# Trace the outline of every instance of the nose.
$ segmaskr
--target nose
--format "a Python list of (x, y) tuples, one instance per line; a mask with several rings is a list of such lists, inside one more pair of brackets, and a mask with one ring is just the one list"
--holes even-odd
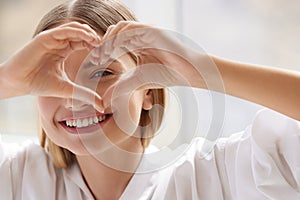
[(66, 108), (71, 110), (74, 111), (78, 111), (82, 110), (87, 107), (89, 107), (89, 104), (85, 102), (78, 100), (70, 98), (67, 98), (65, 101), (65, 106)]

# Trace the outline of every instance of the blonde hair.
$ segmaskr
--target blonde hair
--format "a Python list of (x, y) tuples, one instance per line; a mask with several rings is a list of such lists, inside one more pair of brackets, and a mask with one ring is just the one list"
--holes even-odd
[[(40, 22), (34, 34), (35, 35), (41, 32), (67, 22), (72, 21), (77, 21), (89, 25), (97, 31), (104, 34), (109, 26), (117, 23), (120, 21), (138, 21), (135, 17), (126, 7), (116, 0), (77, 0), (73, 1), (69, 1), (58, 6), (53, 9), (44, 16)], [(154, 134), (159, 128), (163, 118), (165, 103), (165, 89), (152, 89), (153, 101), (153, 105), (158, 105), (160, 106), (155, 106), (150, 110), (142, 110), (139, 125), (142, 127), (141, 142), (144, 148), (148, 146)], [(74, 162), (75, 156), (71, 151), (59, 146), (52, 142), (43, 129), (41, 129), (40, 140), (40, 144), (49, 154), (56, 167), (61, 168), (66, 168)]]

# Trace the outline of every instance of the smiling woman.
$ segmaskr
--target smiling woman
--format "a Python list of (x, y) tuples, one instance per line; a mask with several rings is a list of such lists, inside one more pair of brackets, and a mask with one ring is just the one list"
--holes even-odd
[[(47, 135), (43, 129), (41, 143), (49, 152), (53, 160), (57, 167), (66, 167), (74, 161), (74, 156), (71, 152), (78, 154), (86, 154), (86, 146), (79, 147), (81, 143), (85, 144), (82, 137), (67, 134), (64, 136), (59, 129), (60, 124), (67, 132), (74, 133), (89, 133), (94, 132), (100, 128), (104, 129), (104, 125), (108, 126), (108, 122), (111, 121), (113, 114), (113, 108), (107, 108), (104, 115), (98, 112), (95, 112), (93, 108), (81, 102), (69, 99), (60, 101), (58, 98), (39, 97), (39, 107), (41, 118), (42, 127), (49, 127)], [(71, 20), (90, 25), (97, 33), (105, 33), (109, 25), (112, 25), (121, 20), (136, 20), (134, 16), (120, 4), (113, 1), (103, 2), (101, 1), (89, 2), (86, 6), (84, 2), (78, 1), (71, 6), (66, 3), (56, 8), (47, 14), (41, 21), (36, 31), (36, 34), (63, 23)], [(65, 70), (71, 80), (76, 83), (92, 89), (102, 96), (105, 90), (111, 85), (118, 80), (119, 76), (123, 73), (136, 65), (131, 56), (125, 55), (116, 60), (111, 60), (114, 62), (108, 62), (109, 66), (95, 66), (85, 70), (87, 67), (86, 63), (80, 65), (88, 54), (88, 51), (82, 50), (71, 54), (65, 62)], [(144, 148), (148, 146), (150, 140), (159, 127), (162, 120), (163, 113), (163, 109), (156, 110), (152, 108), (151, 117), (156, 120), (152, 122), (150, 127), (143, 129), (143, 133), (140, 137)], [(129, 106), (130, 110), (137, 110), (137, 113), (130, 113), (134, 124), (144, 126), (148, 124), (150, 119), (149, 109), (144, 109), (140, 110), (142, 104), (133, 99)], [(151, 96), (153, 103), (164, 106), (164, 93), (163, 89), (155, 89), (148, 92)], [(60, 123), (49, 124), (52, 117)], [(110, 135), (106, 135), (110, 141), (115, 139)], [(119, 115), (128, 112), (124, 111), (118, 111)], [(113, 131), (115, 138), (118, 131)], [(54, 105), (54, 101), (57, 106), (53, 107), (49, 105)], [(77, 137), (77, 144), (73, 141)], [(122, 119), (128, 119), (125, 115)], [(127, 124), (133, 124), (129, 120)], [(121, 139), (112, 143), (118, 143)], [(100, 15), (95, 15), (98, 13), (103, 13)], [(110, 131), (102, 130), (106, 133)], [(98, 147), (97, 152), (101, 151)], [(58, 114), (52, 112), (55, 110)], [(118, 9), (118, 14), (115, 13)]]
[[(29, 95), (37, 97), (41, 126), (41, 146), (30, 143), (12, 153), (7, 145), (0, 141), (0, 195), (5, 199), (190, 199), (300, 199), (299, 186), (300, 180), (297, 174), (300, 168), (300, 128), (299, 124), (300, 74), (297, 72), (230, 61), (192, 49), (163, 29), (137, 22), (132, 13), (117, 0), (74, 0), (59, 5), (46, 14), (39, 24), (32, 40), (0, 66), (0, 99)], [(183, 132), (192, 136), (191, 140), (180, 146), (172, 145), (159, 149), (148, 145), (156, 135), (164, 117), (166, 104), (165, 95), (169, 88), (175, 86), (200, 90), (208, 90), (212, 97), (213, 118), (216, 122), (211, 124), (206, 138), (200, 137), (198, 126), (191, 133)], [(251, 125), (243, 131), (226, 138), (219, 138), (224, 113), (225, 93), (270, 108), (258, 112)]]

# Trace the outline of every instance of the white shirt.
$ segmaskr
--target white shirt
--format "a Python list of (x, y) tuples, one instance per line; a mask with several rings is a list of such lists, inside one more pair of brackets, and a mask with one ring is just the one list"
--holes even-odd
[[(120, 198), (126, 200), (146, 199), (159, 200), (164, 199), (171, 200), (180, 199), (189, 200), (193, 199), (214, 200), (228, 199), (241, 200), (264, 200), (268, 199), (285, 200), (300, 199), (300, 131), (299, 122), (269, 110), (263, 110), (257, 114), (252, 125), (242, 132), (235, 134), (228, 138), (219, 139), (209, 153), (204, 155), (201, 149), (205, 140), (200, 138), (194, 139), (188, 150), (175, 162), (168, 166), (150, 173), (136, 173)], [(13, 155), (6, 155), (4, 145), (0, 148), (0, 199), (7, 200), (13, 199), (38, 200), (52, 200), (56, 199), (61, 200), (94, 199), (83, 180), (79, 168), (76, 164), (67, 169), (56, 169), (45, 151), (39, 145), (31, 144), (23, 148), (17, 153)], [(138, 170), (149, 164), (145, 157)]]

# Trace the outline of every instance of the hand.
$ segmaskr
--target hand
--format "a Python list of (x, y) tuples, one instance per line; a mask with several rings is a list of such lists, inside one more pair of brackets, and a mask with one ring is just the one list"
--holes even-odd
[(71, 22), (42, 32), (36, 36), (25, 46), (9, 59), (4, 64), (1, 68), (1, 74), (5, 81), (5, 86), (9, 89), (4, 92), (2, 91), (1, 97), (4, 98), (22, 95), (51, 96), (66, 98), (74, 98), (95, 104), (94, 100), (99, 104), (101, 100), (100, 96), (87, 88), (77, 85), (69, 80), (64, 71), (64, 60), (74, 51), (85, 49), (92, 49), (100, 45), (100, 39), (96, 32), (87, 25), (81, 24), (77, 22)]
[(186, 86), (202, 88), (207, 88), (215, 90), (221, 90), (216, 88), (223, 85), (219, 75), (218, 70), (209, 56), (204, 53), (194, 51), (182, 43), (177, 38), (171, 37), (180, 35), (167, 30), (160, 29), (155, 27), (134, 22), (124, 21), (110, 27), (102, 39), (101, 46), (92, 51), (90, 56), (94, 63), (99, 62), (103, 64), (112, 57), (117, 58), (126, 53), (132, 53), (136, 58), (138, 67), (132, 72), (125, 73), (122, 79), (108, 90), (104, 96), (110, 96), (113, 90), (117, 96), (128, 93), (137, 88), (143, 89), (167, 87), (172, 86)]
[[(104, 80), (110, 80), (103, 76), (103, 83), (99, 78), (98, 86), (105, 88), (104, 92), (102, 92), (103, 103), (105, 108), (110, 108), (117, 113), (131, 113), (128, 106), (134, 91), (139, 90), (162, 88), (173, 86), (183, 86), (214, 89), (219, 91), (223, 89), (222, 80), (219, 75), (217, 68), (212, 61), (211, 57), (199, 51), (195, 51), (186, 46), (175, 37), (173, 32), (142, 24), (135, 22), (130, 22), (121, 22), (116, 25), (109, 28), (102, 39), (100, 47), (93, 49), (85, 61), (88, 65), (94, 65), (103, 68), (113, 65), (113, 60), (119, 60), (122, 64), (122, 57), (130, 55), (136, 62), (136, 67), (123, 67), (121, 76), (117, 75), (118, 80), (110, 84), (109, 88), (103, 86)], [(114, 120), (121, 130), (130, 135), (131, 135), (131, 122), (120, 115), (114, 115)], [(222, 97), (220, 102), (213, 99), (212, 105), (216, 105), (220, 108), (219, 103), (223, 104)], [(156, 110), (160, 108), (159, 104), (154, 106)], [(215, 115), (221, 117), (223, 115)]]

